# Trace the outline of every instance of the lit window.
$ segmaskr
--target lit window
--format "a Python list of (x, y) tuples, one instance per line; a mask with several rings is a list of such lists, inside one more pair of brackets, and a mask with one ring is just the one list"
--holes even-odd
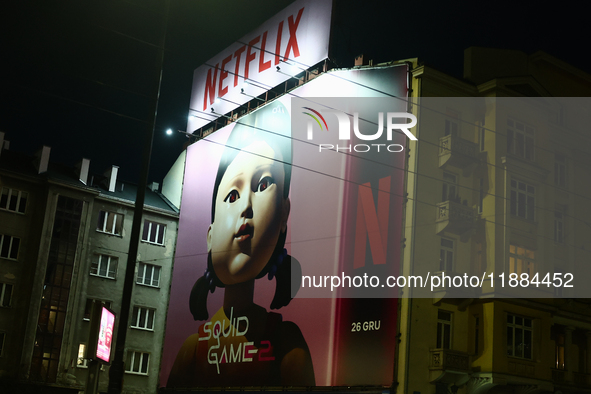
[(451, 349), (451, 343), (452, 313), (447, 311), (438, 310), (437, 333), (437, 349)]
[(90, 274), (93, 275), (102, 277), (107, 278), (115, 279), (117, 270), (118, 261), (119, 260), (115, 257), (104, 255), (95, 255), (91, 263)]
[(534, 129), (520, 122), (509, 119), (507, 121), (507, 152), (528, 160), (534, 160)]
[(454, 201), (459, 202), (459, 197), (457, 191), (457, 176), (453, 174), (448, 172), (444, 172), (443, 175), (442, 199), (442, 201)]
[(100, 211), (97, 226), (97, 230), (103, 232), (110, 234), (121, 235), (122, 225), (123, 219), (123, 215), (111, 212), (105, 211)]
[(142, 241), (148, 242), (160, 245), (164, 245), (164, 240), (166, 229), (166, 225), (159, 223), (146, 220), (145, 219), (142, 237)]
[(567, 186), (566, 185), (566, 157), (560, 154), (556, 154), (555, 157), (554, 175), (554, 179), (555, 185), (563, 187)]
[(513, 315), (507, 315), (507, 355), (513, 357), (528, 359), (532, 359), (532, 319)]
[(3, 209), (24, 214), (26, 208), (28, 197), (28, 193), (10, 188), (3, 187), (1, 191), (0, 200), (0, 209)]
[(4, 258), (9, 259), (17, 260), (20, 243), (20, 239), (12, 236), (4, 235), (0, 234), (0, 257)]
[(132, 328), (135, 328), (149, 330), (154, 330), (154, 324), (155, 310), (147, 308), (139, 307), (135, 306), (133, 309), (131, 325)]
[(137, 352), (132, 351), (128, 351), (126, 366), (126, 372), (128, 373), (146, 375), (148, 374), (149, 358), (149, 353)]
[(454, 245), (454, 241), (449, 239), (441, 238), (440, 259), (440, 271), (453, 271), (453, 261)]
[(159, 287), (160, 275), (161, 267), (149, 264), (141, 263), (141, 261), (138, 265), (138, 270), (136, 282), (138, 284), (155, 287)]
[(555, 343), (556, 341), (555, 358), (555, 368), (565, 370), (565, 337), (563, 333), (557, 333)]
[(510, 260), (509, 269), (510, 273), (515, 273), (519, 275), (526, 272), (531, 279), (535, 272), (535, 252), (531, 250), (521, 247), (514, 245), (510, 245)]
[(5, 283), (0, 283), (0, 306), (3, 307), (10, 307), (11, 303), (12, 293), (13, 286), (9, 284)]
[(85, 344), (79, 344), (78, 354), (77, 361), (77, 367), (83, 368), (87, 368), (87, 359), (85, 358), (86, 346)]
[(511, 180), (511, 189), (510, 193), (511, 205), (510, 210), (512, 215), (534, 221), (535, 194), (535, 187), (520, 181), (515, 180)]

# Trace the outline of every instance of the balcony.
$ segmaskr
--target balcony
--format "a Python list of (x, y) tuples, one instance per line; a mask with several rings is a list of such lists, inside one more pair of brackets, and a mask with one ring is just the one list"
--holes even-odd
[(475, 226), (475, 213), (473, 208), (454, 201), (449, 200), (437, 204), (436, 228), (436, 232), (438, 235), (444, 232), (458, 235), (465, 239), (460, 239), (464, 242), (466, 242)]
[(430, 349), (430, 383), (436, 383), (453, 384), (457, 386), (461, 386), (466, 383), (469, 378), (471, 372), (470, 363), (470, 356), (466, 353), (445, 349)]
[(448, 166), (452, 166), (464, 170), (464, 175), (468, 176), (474, 166), (479, 160), (477, 154), (477, 144), (463, 139), (456, 135), (448, 135), (439, 139), (439, 167), (444, 168)]
[(569, 372), (565, 370), (552, 369), (552, 381), (555, 385), (563, 387), (570, 386), (574, 386), (582, 388), (584, 387), (587, 388), (591, 387), (591, 376), (590, 374), (575, 372)]

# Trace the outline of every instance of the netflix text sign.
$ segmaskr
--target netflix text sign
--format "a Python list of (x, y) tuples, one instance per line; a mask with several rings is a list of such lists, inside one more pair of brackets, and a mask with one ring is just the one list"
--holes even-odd
[(195, 70), (194, 74), (187, 131), (194, 131), (220, 116), (233, 110), (257, 96), (287, 80), (328, 57), (328, 52), (331, 18), (331, 1), (325, 0), (317, 1), (301, 0), (295, 2), (268, 20), (255, 30), (240, 39)]

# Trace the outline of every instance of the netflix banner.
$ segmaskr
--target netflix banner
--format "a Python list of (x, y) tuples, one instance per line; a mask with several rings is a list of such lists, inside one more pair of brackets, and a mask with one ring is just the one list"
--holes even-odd
[(294, 2), (253, 31), (243, 37), (218, 54), (194, 71), (190, 113), (187, 130), (192, 132), (245, 103), (315, 65), (328, 57), (332, 0), (299, 0)]
[(404, 65), (327, 72), (279, 99), (265, 105), (188, 147), (175, 260), (160, 381), (165, 388), (295, 386), (390, 386), (394, 379), (399, 289), (374, 282), (399, 273), (405, 156), (416, 120), (407, 109), (408, 68)]

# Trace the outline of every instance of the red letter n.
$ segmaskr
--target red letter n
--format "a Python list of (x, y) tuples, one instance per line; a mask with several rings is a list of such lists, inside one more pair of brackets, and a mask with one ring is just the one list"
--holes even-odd
[[(207, 73), (205, 88), (204, 94), (204, 98), (203, 111), (207, 109), (208, 106), (214, 103), (216, 96), (216, 87), (217, 75), (219, 63), (215, 67), (213, 79), (211, 73), (212, 69), (210, 68)], [(209, 97), (209, 104), (208, 103), (208, 95)]]
[(376, 211), (372, 190), (369, 182), (359, 186), (358, 193), (358, 197), (355, 240), (354, 257), (353, 265), (354, 269), (365, 266), (366, 244), (368, 237), (374, 265), (386, 264), (386, 258), (388, 234), (389, 207), (390, 199), (390, 176), (379, 179), (378, 202), (378, 206)]

